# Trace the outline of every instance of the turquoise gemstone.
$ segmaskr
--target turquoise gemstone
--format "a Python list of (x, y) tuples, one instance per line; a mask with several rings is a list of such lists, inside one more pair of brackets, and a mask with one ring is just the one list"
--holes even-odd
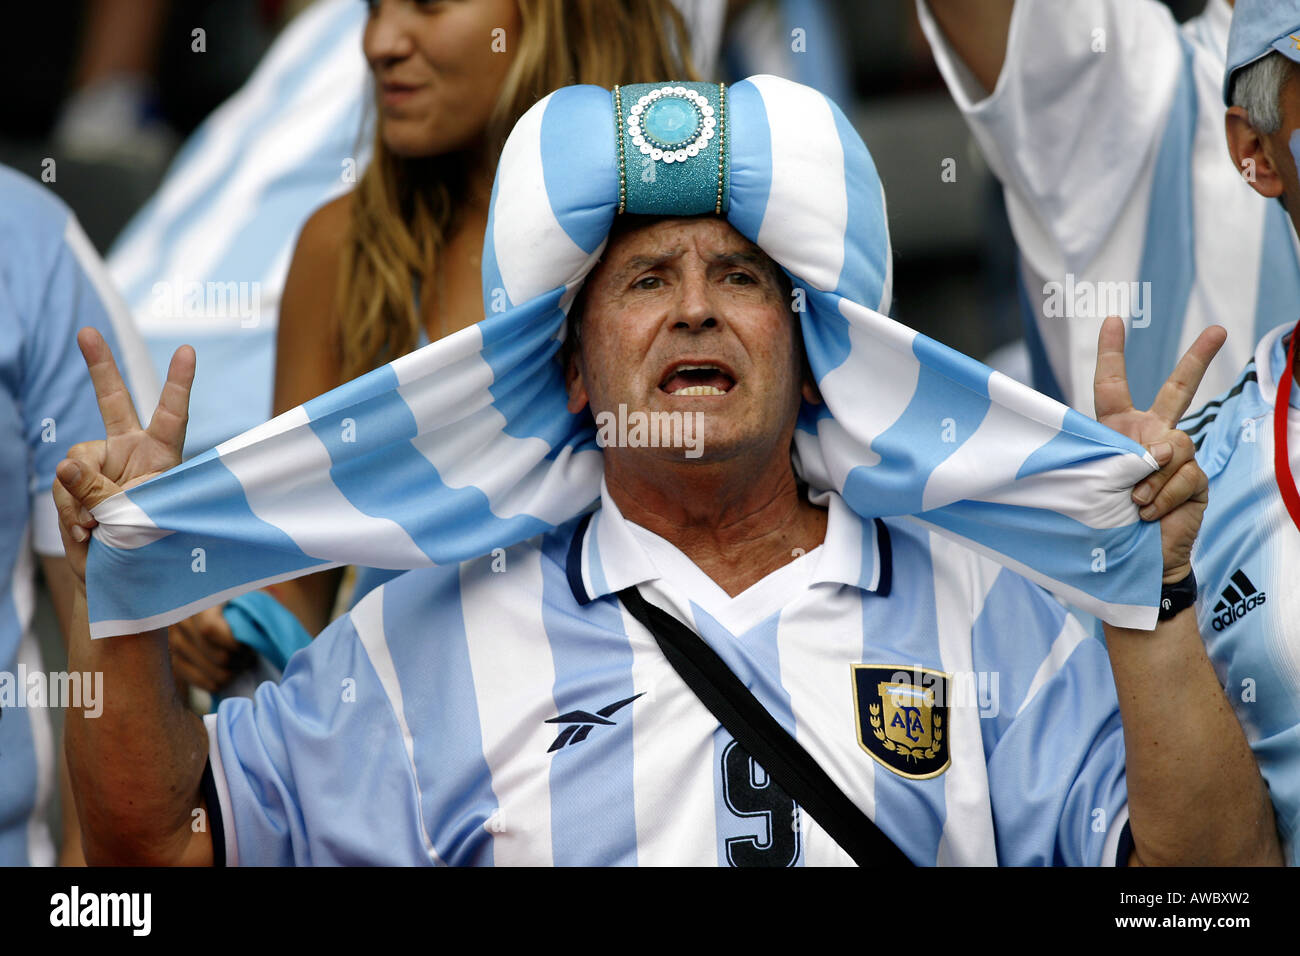
[[(619, 137), (619, 172), (623, 212), (639, 215), (664, 216), (691, 216), (719, 212), (725, 215), (729, 207), (730, 179), (729, 174), (730, 120), (725, 88), (718, 84), (681, 82), (668, 84), (633, 84), (620, 88), (620, 93), (611, 96), (610, 105), (618, 108), (620, 115), (613, 127)], [(709, 108), (715, 125), (708, 127), (704, 111)], [(680, 85), (689, 95), (672, 91)], [(655, 150), (662, 151), (659, 158), (652, 156)]]
[(642, 126), (648, 136), (665, 147), (676, 147), (689, 143), (697, 136), (700, 125), (700, 114), (693, 104), (681, 97), (665, 97), (655, 101), (645, 111), (642, 122)]

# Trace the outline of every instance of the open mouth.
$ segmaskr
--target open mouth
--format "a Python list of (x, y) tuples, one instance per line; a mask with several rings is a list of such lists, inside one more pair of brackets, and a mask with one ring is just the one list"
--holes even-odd
[(690, 397), (699, 396), (718, 396), (726, 394), (735, 384), (734, 378), (717, 365), (709, 364), (691, 364), (683, 363), (672, 367), (660, 385), (660, 389), (669, 395)]

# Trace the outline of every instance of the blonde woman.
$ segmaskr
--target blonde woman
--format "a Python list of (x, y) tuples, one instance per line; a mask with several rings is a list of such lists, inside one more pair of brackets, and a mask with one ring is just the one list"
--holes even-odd
[[(278, 332), (273, 412), (277, 415), (420, 346), (482, 320), (480, 259), (497, 156), (507, 134), (526, 109), (551, 90), (573, 83), (612, 84), (694, 77), (683, 20), (670, 0), (371, 0), (363, 45), (373, 81), (377, 119), (373, 158), (355, 189), (320, 208), (303, 226), (285, 285)], [(170, 630), (173, 665), (178, 679), (205, 690), (249, 690), (260, 679), (277, 676), (287, 656), (327, 625), (338, 593), (342, 568), (287, 582), (197, 615)], [(361, 574), (356, 597), (382, 579)], [(239, 688), (227, 686), (240, 673)]]

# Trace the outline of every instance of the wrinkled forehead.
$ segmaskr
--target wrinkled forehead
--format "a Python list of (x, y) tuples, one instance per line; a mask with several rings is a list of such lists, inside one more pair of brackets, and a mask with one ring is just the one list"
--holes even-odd
[(599, 264), (588, 281), (611, 272), (639, 266), (649, 267), (657, 262), (673, 258), (688, 250), (695, 250), (707, 259), (746, 261), (766, 271), (775, 279), (783, 279), (784, 275), (773, 259), (755, 244), (743, 236), (725, 219), (714, 214), (686, 217), (662, 217), (630, 215), (616, 217)]

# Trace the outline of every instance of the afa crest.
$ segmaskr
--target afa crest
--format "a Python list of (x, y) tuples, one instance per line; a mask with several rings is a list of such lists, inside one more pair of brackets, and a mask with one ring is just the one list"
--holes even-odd
[(858, 665), (852, 665), (853, 688), (858, 742), (876, 761), (898, 775), (912, 779), (928, 779), (941, 775), (950, 766), (948, 711), (949, 676), (941, 672), (898, 665)]

